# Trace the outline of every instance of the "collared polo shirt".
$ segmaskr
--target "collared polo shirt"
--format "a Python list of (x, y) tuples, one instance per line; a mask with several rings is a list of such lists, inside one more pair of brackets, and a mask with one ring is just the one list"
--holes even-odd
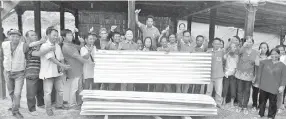
[(143, 25), (143, 24), (138, 27), (140, 28), (142, 32), (143, 38), (144, 39), (147, 37), (151, 37), (152, 41), (152, 45), (153, 49), (157, 49), (158, 40), (157, 39), (159, 38), (160, 34), (159, 30), (154, 26), (153, 26), (150, 28), (147, 27), (147, 25)]
[(57, 77), (61, 75), (58, 71), (58, 65), (49, 60), (51, 58), (55, 58), (59, 60), (60, 61), (64, 59), (61, 48), (57, 43), (53, 44), (51, 43), (49, 39), (45, 42), (45, 43), (41, 45), (40, 50), (46, 50), (50, 48), (51, 46), (55, 46), (55, 51), (51, 51), (44, 55), (40, 57), (41, 61), (41, 66), (40, 71), (39, 78), (45, 80), (47, 78)]
[(138, 49), (138, 45), (132, 41), (127, 41), (127, 40), (123, 42), (122, 41), (119, 45), (119, 48), (117, 49), (122, 50), (137, 50)]
[(64, 42), (62, 49), (62, 52), (65, 60), (67, 64), (71, 66), (71, 68), (67, 70), (67, 77), (70, 79), (76, 78), (82, 76), (83, 72), (82, 70), (83, 68), (83, 63), (76, 58), (77, 57), (81, 57), (80, 52), (79, 54), (79, 50), (77, 50), (77, 49), (72, 43)]
[(4, 60), (3, 61), (3, 66), (6, 71), (15, 72), (21, 71), (25, 70), (25, 63), (26, 65), (25, 61), (24, 46), (24, 42), (22, 42), (20, 41), (18, 45), (14, 51), (13, 53), (11, 50), (11, 41), (6, 41), (2, 43), (3, 53)]

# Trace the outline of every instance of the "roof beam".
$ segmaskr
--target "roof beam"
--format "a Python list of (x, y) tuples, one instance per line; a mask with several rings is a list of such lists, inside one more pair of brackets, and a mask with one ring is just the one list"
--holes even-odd
[(190, 16), (197, 15), (195, 14), (200, 14), (205, 12), (209, 12), (212, 8), (213, 9), (225, 6), (234, 4), (235, 3), (240, 3), (238, 2), (219, 2), (219, 3), (214, 5), (207, 8), (202, 9), (198, 11), (192, 13), (185, 16), (183, 17), (186, 18)]
[(11, 10), (12, 10), (17, 6), (20, 1), (3, 1), (3, 7), (4, 7), (2, 11), (1, 12), (1, 20), (4, 20), (2, 19), (6, 17), (7, 19), (7, 15), (12, 15), (10, 14)]

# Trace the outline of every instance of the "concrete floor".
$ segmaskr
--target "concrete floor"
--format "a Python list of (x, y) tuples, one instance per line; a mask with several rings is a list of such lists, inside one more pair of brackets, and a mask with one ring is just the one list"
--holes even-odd
[[(26, 92), (26, 88), (25, 83), (22, 91), (21, 106), (20, 111), (23, 115), (25, 119), (102, 119), (105, 117), (101, 116), (85, 116), (79, 115), (80, 111), (74, 110), (56, 110), (54, 116), (50, 117), (45, 113), (45, 109), (37, 108), (37, 112), (39, 113), (39, 116), (34, 116), (30, 115), (28, 109), (27, 110)], [(258, 114), (256, 112), (245, 115), (242, 113), (238, 113), (234, 111), (231, 111), (222, 109), (218, 109), (218, 114), (217, 116), (207, 117), (193, 117), (193, 119), (257, 119)], [(6, 110), (11, 106), (11, 101), (9, 97), (3, 100), (0, 100), (0, 119), (14, 119), (10, 111)], [(137, 117), (139, 116), (109, 116), (109, 119), (154, 119), (153, 117), (145, 116)], [(281, 114), (277, 114), (277, 115), (276, 119), (286, 119), (286, 110), (284, 110)], [(163, 119), (181, 119), (178, 117), (163, 117)], [(251, 103), (252, 103), (250, 99), (250, 102), (249, 107)], [(267, 110), (266, 112), (265, 116), (267, 114)], [(267, 118), (262, 118), (265, 119)]]

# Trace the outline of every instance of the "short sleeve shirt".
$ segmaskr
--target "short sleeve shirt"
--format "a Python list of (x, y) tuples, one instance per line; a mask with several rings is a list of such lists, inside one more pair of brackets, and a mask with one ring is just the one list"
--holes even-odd
[(154, 26), (153, 26), (150, 28), (149, 29), (146, 25), (142, 25), (138, 27), (141, 29), (143, 35), (143, 39), (145, 39), (147, 37), (151, 37), (152, 41), (152, 47), (155, 49), (157, 49), (157, 43), (158, 45), (157, 40), (159, 38), (160, 34), (159, 30)]
[(64, 59), (61, 49), (61, 47), (57, 44), (53, 44), (48, 40), (47, 39), (46, 43), (42, 44), (40, 48), (40, 50), (46, 50), (50, 48), (51, 46), (55, 45), (55, 51), (51, 51), (46, 54), (42, 56), (41, 56), (40, 60), (41, 58), (41, 66), (39, 76), (40, 79), (44, 79), (48, 78), (57, 77), (61, 75), (59, 74), (57, 64), (56, 64), (49, 60), (51, 58), (55, 58), (59, 60), (59, 61)]

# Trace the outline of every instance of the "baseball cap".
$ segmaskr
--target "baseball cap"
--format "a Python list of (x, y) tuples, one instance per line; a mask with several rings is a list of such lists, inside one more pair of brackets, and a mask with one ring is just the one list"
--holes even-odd
[(19, 30), (15, 29), (10, 29), (7, 33), (7, 35), (17, 34), (17, 35), (21, 36), (21, 32)]

